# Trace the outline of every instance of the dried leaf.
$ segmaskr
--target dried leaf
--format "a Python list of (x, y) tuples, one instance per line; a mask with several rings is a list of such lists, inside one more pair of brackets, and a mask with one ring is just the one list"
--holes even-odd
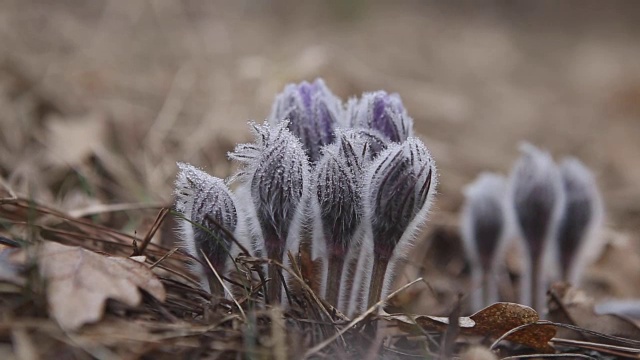
[[(551, 295), (549, 302), (549, 319), (556, 322), (570, 323), (582, 328), (609, 335), (632, 339), (640, 339), (640, 328), (631, 321), (623, 317), (612, 314), (597, 315), (594, 309), (594, 300), (582, 291), (565, 283), (558, 283), (553, 285), (550, 291)], [(572, 331), (563, 331), (562, 337), (570, 339), (583, 339), (583, 336), (591, 340), (604, 341), (600, 338), (594, 338), (586, 334), (578, 334)]]
[(61, 327), (70, 330), (74, 330), (86, 323), (94, 322), (100, 319), (104, 310), (105, 304), (108, 298), (120, 301), (130, 306), (135, 306), (140, 304), (142, 298), (138, 288), (143, 289), (159, 300), (164, 301), (166, 294), (162, 284), (146, 265), (127, 258), (104, 256), (79, 247), (71, 247), (52, 242), (46, 242), (42, 246), (38, 256), (40, 272), (47, 281), (47, 298), (51, 313)]
[[(508, 336), (506, 340), (525, 345), (542, 352), (554, 352), (548, 343), (556, 334), (555, 326), (543, 324), (535, 324), (539, 319), (537, 312), (531, 308), (523, 305), (512, 303), (496, 303), (468, 317), (459, 317), (460, 335), (484, 336), (496, 339), (518, 326), (532, 324)], [(407, 315), (399, 315), (386, 315), (382, 317), (388, 320), (393, 321), (401, 327), (408, 331), (415, 331), (415, 323), (427, 331), (433, 331), (444, 332), (450, 321), (447, 317), (440, 317), (421, 315), (411, 317)]]

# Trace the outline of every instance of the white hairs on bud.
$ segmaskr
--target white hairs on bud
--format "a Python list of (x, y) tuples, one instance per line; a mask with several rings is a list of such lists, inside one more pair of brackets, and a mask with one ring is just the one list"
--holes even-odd
[(273, 126), (284, 120), (288, 121), (288, 129), (300, 139), (311, 162), (315, 162), (319, 159), (322, 146), (333, 143), (335, 137), (334, 132), (335, 128), (343, 117), (344, 111), (342, 101), (329, 90), (322, 79), (318, 78), (312, 84), (305, 81), (298, 84), (288, 84), (282, 93), (278, 94), (273, 104), (269, 121)]
[(476, 180), (464, 189), (465, 203), (462, 210), (460, 226), (464, 245), (471, 264), (472, 292), (472, 304), (473, 310), (478, 310), (493, 303), (498, 301), (498, 285), (497, 280), (502, 249), (507, 229), (507, 218), (505, 211), (506, 179), (501, 175), (490, 173), (482, 173)]
[[(290, 229), (299, 229), (299, 222), (303, 221), (304, 197), (308, 191), (310, 180), (309, 162), (301, 143), (287, 128), (289, 122), (284, 120), (273, 126), (266, 123), (262, 125), (252, 123), (256, 140), (254, 144), (240, 144), (228, 156), (244, 165), (235, 176), (249, 201), (242, 206), (248, 207), (252, 205), (253, 209), (247, 211), (248, 232), (252, 235), (258, 252), (280, 263), (285, 262), (287, 251), (291, 250), (296, 254), (299, 243), (291, 243)], [(267, 265), (271, 280), (266, 287), (271, 302), (283, 298), (280, 277), (282, 273), (276, 265)]]
[(372, 140), (371, 145), (374, 154), (378, 154), (390, 143), (402, 143), (413, 135), (413, 120), (408, 114), (399, 95), (394, 93), (390, 95), (384, 91), (377, 91), (375, 92), (363, 93), (360, 99), (353, 98), (348, 101), (347, 105), (347, 109), (344, 122), (345, 126), (358, 130), (369, 136)]
[(537, 148), (531, 144), (525, 143), (520, 146), (521, 156), (512, 169), (508, 194), (510, 207), (514, 214), (514, 219), (526, 253), (528, 257), (524, 262), (526, 266), (522, 274), (520, 298), (523, 304), (534, 306), (537, 311), (541, 311), (544, 303), (546, 288), (551, 277), (557, 274), (554, 251), (554, 247), (550, 242), (555, 238), (564, 209), (565, 196), (560, 174), (550, 154)]
[(559, 259), (566, 281), (577, 284), (586, 265), (594, 261), (601, 251), (602, 245), (600, 232), (604, 218), (604, 211), (601, 197), (592, 172), (581, 162), (575, 158), (566, 158), (561, 162), (560, 166), (566, 197), (565, 211), (557, 236), (557, 242)]
[(405, 258), (412, 246), (417, 232), (425, 221), (432, 202), (437, 184), (437, 173), (434, 161), (422, 141), (415, 138), (410, 138), (400, 144), (392, 144), (377, 157), (370, 165), (366, 175), (364, 189), (365, 221), (370, 224), (372, 241), (365, 240), (362, 247), (373, 246), (373, 252), (364, 252), (375, 254), (376, 260), (372, 261), (374, 268), (372, 276), (377, 278), (375, 272), (383, 261), (384, 277), (380, 296), (385, 297), (395, 278), (396, 265)]
[[(203, 251), (218, 272), (225, 273), (233, 246), (231, 240), (218, 226), (222, 226), (232, 234), (240, 222), (233, 195), (221, 179), (214, 177), (191, 165), (183, 163), (178, 163), (179, 171), (175, 182), (176, 210), (185, 217), (178, 220), (178, 232), (183, 246), (190, 255), (206, 264), (203, 258)], [(198, 263), (193, 263), (193, 270), (199, 277), (200, 283), (205, 290), (211, 291), (209, 283), (211, 276), (210, 272)]]

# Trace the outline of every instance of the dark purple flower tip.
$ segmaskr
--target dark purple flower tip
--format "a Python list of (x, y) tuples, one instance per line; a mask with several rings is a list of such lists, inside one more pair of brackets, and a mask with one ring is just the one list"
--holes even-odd
[(309, 181), (309, 167), (308, 160), (301, 143), (287, 128), (288, 122), (283, 121), (274, 126), (253, 124), (256, 140), (256, 144), (241, 144), (236, 147), (235, 151), (229, 154), (230, 158), (244, 164), (237, 176), (242, 184), (249, 187), (258, 222), (261, 226), (267, 253), (282, 253), (290, 226)]
[(347, 119), (351, 127), (358, 129), (367, 129), (379, 135), (388, 142), (399, 143), (403, 142), (413, 134), (413, 119), (409, 117), (400, 97), (396, 94), (389, 94), (383, 91), (368, 93), (364, 93), (360, 99), (351, 99), (348, 104), (347, 109)]
[(315, 163), (320, 157), (320, 151), (323, 146), (332, 143), (335, 138), (335, 128), (338, 122), (343, 116), (343, 102), (329, 90), (322, 79), (316, 79), (312, 84), (305, 81), (298, 84), (290, 84), (285, 87), (284, 91), (277, 96), (273, 104), (269, 121), (273, 126), (283, 120), (289, 120), (288, 127), (291, 132), (300, 139), (311, 162)]
[[(423, 143), (415, 138), (410, 138), (401, 144), (392, 144), (371, 163), (367, 176), (368, 183), (365, 192), (368, 198), (369, 211), (374, 240), (374, 251), (377, 256), (389, 259), (399, 242), (403, 239), (409, 239), (425, 219), (430, 204), (429, 200), (434, 193), (437, 180), (435, 164), (430, 154)], [(402, 253), (406, 251), (404, 247), (398, 251)]]
[(483, 173), (471, 184), (465, 188), (465, 203), (462, 211), (461, 224), (463, 240), (471, 258), (479, 263), (485, 271), (491, 270), (494, 261), (494, 257), (498, 247), (506, 231), (507, 221), (504, 210), (506, 187), (506, 179), (502, 176), (491, 173)]
[(193, 256), (200, 259), (203, 251), (217, 271), (222, 272), (229, 256), (229, 250), (231, 246), (231, 240), (221, 226), (232, 234), (235, 230), (238, 222), (238, 216), (232, 195), (223, 181), (204, 172), (191, 165), (183, 163), (178, 163), (179, 170), (175, 184), (176, 210), (185, 216), (180, 221), (180, 232), (184, 247)]
[(567, 158), (560, 165), (560, 171), (566, 197), (565, 211), (561, 220), (557, 237), (560, 263), (566, 276), (573, 264), (575, 259), (579, 254), (580, 249), (591, 229), (599, 223), (603, 215), (602, 202), (593, 174), (582, 162), (574, 158)]
[(531, 257), (537, 260), (541, 257), (548, 239), (555, 234), (564, 206), (564, 192), (560, 174), (550, 155), (529, 144), (525, 144), (521, 146), (522, 155), (513, 168), (510, 180), (511, 184), (510, 194), (517, 227), (526, 243)]

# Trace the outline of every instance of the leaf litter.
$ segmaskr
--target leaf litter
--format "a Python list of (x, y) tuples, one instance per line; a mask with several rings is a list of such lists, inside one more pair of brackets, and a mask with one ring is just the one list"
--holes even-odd
[[(444, 334), (455, 327), (454, 342), (450, 344), (453, 354), (467, 354), (473, 346), (481, 345), (499, 356), (527, 353), (541, 355), (568, 351), (578, 354), (612, 354), (634, 358), (640, 357), (640, 343), (622, 339), (613, 345), (617, 337), (602, 338), (597, 331), (612, 333), (605, 328), (593, 329), (587, 339), (558, 338), (555, 333), (573, 325), (572, 331), (583, 334), (590, 325), (583, 322), (543, 322), (532, 308), (514, 303), (496, 303), (470, 316), (460, 316), (453, 324), (450, 317), (382, 312), (375, 316), (375, 308), (350, 321), (318, 297), (305, 282), (293, 296), (294, 305), (289, 309), (265, 306), (260, 296), (261, 284), (252, 283), (245, 296), (232, 299), (216, 298), (200, 290), (185, 266), (187, 255), (149, 241), (167, 211), (162, 210), (146, 234), (137, 238), (83, 219), (73, 218), (57, 210), (20, 198), (8, 198), (0, 200), (0, 216), (10, 229), (4, 237), (20, 239), (23, 248), (5, 247), (0, 253), (0, 267), (4, 272), (0, 283), (11, 283), (13, 288), (0, 287), (7, 295), (0, 309), (4, 323), (0, 331), (11, 333), (15, 345), (41, 355), (53, 351), (107, 358), (172, 355), (184, 357), (193, 355), (232, 358), (241, 355), (251, 357), (285, 358), (337, 356), (341, 358), (353, 358), (356, 354), (381, 353), (386, 358), (410, 358), (428, 355), (438, 356)], [(257, 270), (266, 260), (240, 255), (235, 264), (247, 274)], [(372, 327), (388, 328), (384, 340), (375, 341), (368, 336)], [(575, 316), (575, 300), (554, 297), (551, 303), (560, 301)], [(303, 282), (294, 258), (292, 272)], [(616, 335), (635, 336), (627, 332)]]

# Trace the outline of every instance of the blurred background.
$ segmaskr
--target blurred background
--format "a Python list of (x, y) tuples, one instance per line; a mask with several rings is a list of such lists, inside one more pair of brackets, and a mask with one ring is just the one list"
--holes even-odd
[[(571, 154), (580, 158), (595, 171), (606, 202), (609, 228), (630, 235), (630, 246), (638, 254), (640, 220), (640, 1), (409, 1), (393, 2), (368, 0), (332, 1), (258, 0), (230, 1), (151, 1), (7, 0), (0, 2), (0, 176), (15, 192), (79, 215), (91, 214), (90, 208), (103, 204), (143, 203), (150, 206), (170, 204), (177, 161), (188, 161), (224, 178), (233, 170), (224, 155), (236, 142), (250, 139), (247, 120), (262, 121), (269, 113), (272, 99), (287, 83), (323, 77), (330, 88), (345, 100), (362, 92), (382, 89), (399, 93), (415, 122), (416, 130), (433, 153), (441, 174), (434, 222), (454, 222), (462, 200), (462, 188), (484, 169), (506, 173), (518, 155), (517, 144), (525, 140), (551, 151), (556, 158)], [(156, 212), (135, 212), (99, 215), (127, 231), (142, 231)], [(637, 270), (638, 258), (624, 264)]]

